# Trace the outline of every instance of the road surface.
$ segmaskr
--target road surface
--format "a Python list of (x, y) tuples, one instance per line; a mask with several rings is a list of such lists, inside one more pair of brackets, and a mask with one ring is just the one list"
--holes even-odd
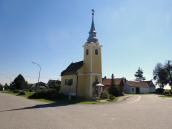
[(47, 104), (40, 102), (26, 99), (22, 97), (15, 96), (3, 93), (0, 93), (0, 129), (172, 129), (172, 99), (161, 98), (156, 95), (135, 95), (131, 96), (125, 100), (120, 102), (105, 104), (90, 105), (86, 104), (62, 105)]

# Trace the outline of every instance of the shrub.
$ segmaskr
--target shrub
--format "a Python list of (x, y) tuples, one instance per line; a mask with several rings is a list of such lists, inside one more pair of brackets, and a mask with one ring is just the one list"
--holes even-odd
[(114, 100), (116, 97), (112, 95), (109, 96), (110, 101)]
[(67, 99), (69, 97), (63, 94), (64, 93), (60, 93), (59, 95), (58, 93), (58, 99)]
[(171, 90), (165, 89), (163, 94), (168, 96), (172, 95)]
[(1, 84), (0, 85), (0, 91), (3, 91), (3, 88)]
[(101, 94), (100, 98), (103, 99), (108, 99), (109, 97), (109, 93), (107, 91), (103, 91)]
[(64, 95), (63, 94), (59, 94), (59, 92), (55, 89), (45, 89), (38, 91), (33, 94), (34, 95), (29, 96), (29, 98), (34, 99), (44, 99), (53, 100), (61, 98), (64, 98)]
[(55, 89), (60, 87), (61, 83), (61, 81), (57, 80), (49, 80), (47, 84), (49, 88), (51, 88)]
[(119, 93), (116, 87), (117, 86), (111, 86), (109, 89), (109, 94), (117, 97), (118, 95), (119, 97)]
[(156, 91), (157, 94), (163, 94), (164, 93), (164, 89), (162, 88), (157, 88)]
[(19, 90), (13, 90), (13, 93), (19, 93)]

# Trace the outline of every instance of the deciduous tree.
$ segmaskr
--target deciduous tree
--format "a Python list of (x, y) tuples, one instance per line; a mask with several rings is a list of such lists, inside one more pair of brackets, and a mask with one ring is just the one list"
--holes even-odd
[(22, 90), (27, 88), (27, 83), (24, 78), (20, 73), (14, 80), (11, 84), (11, 89), (18, 90)]

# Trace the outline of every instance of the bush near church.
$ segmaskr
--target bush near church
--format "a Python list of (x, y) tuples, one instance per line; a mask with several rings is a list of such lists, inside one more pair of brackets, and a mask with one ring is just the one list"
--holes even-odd
[(111, 87), (109, 87), (108, 91), (110, 95), (112, 95), (116, 97), (121, 96), (123, 96), (123, 88), (120, 86), (116, 86), (114, 80), (114, 74), (112, 74), (111, 79)]
[(53, 100), (65, 98), (65, 95), (61, 94), (58, 93), (60, 92), (55, 89), (44, 89), (39, 91), (38, 91), (33, 94), (34, 95), (29, 96), (30, 99), (42, 99)]
[(61, 82), (62, 81), (56, 80), (49, 80), (47, 84), (48, 86), (48, 88), (55, 89), (58, 91), (60, 90)]
[(114, 85), (110, 87), (109, 90), (109, 94), (117, 97), (120, 96), (119, 93), (119, 92), (115, 85)]
[(101, 94), (100, 98), (103, 99), (109, 99), (109, 95), (108, 91), (104, 90)]

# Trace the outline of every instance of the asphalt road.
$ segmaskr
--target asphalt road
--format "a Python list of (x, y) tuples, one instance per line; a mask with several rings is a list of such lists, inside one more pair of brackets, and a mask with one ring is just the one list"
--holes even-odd
[(172, 129), (172, 99), (161, 98), (156, 95), (134, 95), (121, 102), (106, 104), (91, 105), (83, 104), (67, 105), (63, 105), (59, 106), (51, 104), (47, 104), (40, 102), (36, 101), (28, 100), (24, 98), (2, 93), (0, 93), (0, 129)]

